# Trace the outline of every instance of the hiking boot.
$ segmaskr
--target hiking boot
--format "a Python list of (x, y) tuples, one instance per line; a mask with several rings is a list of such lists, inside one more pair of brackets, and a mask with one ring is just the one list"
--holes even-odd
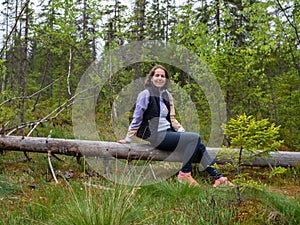
[(215, 181), (213, 187), (221, 187), (226, 186), (235, 187), (235, 185), (229, 181), (228, 181), (227, 177), (222, 177), (216, 180)]
[(197, 186), (195, 187), (199, 186), (199, 185), (195, 179), (191, 176), (191, 172), (185, 173), (184, 173), (180, 171), (178, 175), (178, 181), (181, 183), (186, 183), (190, 185), (191, 186)]

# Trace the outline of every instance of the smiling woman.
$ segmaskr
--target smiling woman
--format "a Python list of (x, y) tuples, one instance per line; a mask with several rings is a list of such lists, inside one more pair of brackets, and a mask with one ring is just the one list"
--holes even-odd
[(153, 84), (158, 88), (160, 89), (163, 88), (165, 89), (171, 86), (171, 85), (168, 72), (163, 66), (158, 65), (152, 68), (147, 76), (145, 83), (145, 87), (149, 87)]
[(168, 72), (162, 65), (157, 65), (151, 69), (145, 81), (145, 90), (140, 92), (137, 99), (132, 121), (129, 127), (126, 138), (117, 142), (124, 144), (131, 142), (134, 135), (144, 140), (149, 141), (152, 146), (160, 150), (167, 151), (179, 151), (183, 155), (182, 160), (183, 164), (181, 170), (178, 174), (178, 181), (186, 183), (193, 186), (199, 186), (196, 180), (195, 181), (191, 175), (192, 165), (196, 157), (200, 158), (201, 164), (212, 177), (215, 181), (214, 186), (218, 186), (222, 184), (233, 186), (233, 184), (228, 181), (214, 166), (214, 162), (210, 157), (198, 133), (190, 132), (185, 132), (185, 130), (175, 117), (175, 110), (172, 96), (167, 89), (170, 85), (170, 81)]
[(160, 89), (161, 88), (165, 85), (166, 81), (166, 77), (165, 72), (163, 69), (157, 68), (159, 69), (156, 69), (155, 73), (152, 78), (151, 80), (156, 87)]

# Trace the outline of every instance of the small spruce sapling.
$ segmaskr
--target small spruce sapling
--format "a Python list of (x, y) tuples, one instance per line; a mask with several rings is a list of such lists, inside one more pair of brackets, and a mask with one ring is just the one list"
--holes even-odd
[(249, 177), (247, 173), (242, 173), (241, 168), (243, 162), (250, 161), (255, 157), (260, 156), (260, 157), (269, 155), (271, 151), (277, 151), (278, 148), (284, 141), (278, 140), (279, 136), (279, 130), (280, 126), (275, 126), (275, 123), (270, 123), (267, 119), (257, 120), (254, 119), (253, 116), (248, 116), (245, 114), (241, 115), (238, 115), (236, 119), (232, 118), (229, 120), (227, 124), (223, 124), (222, 128), (227, 139), (230, 144), (229, 149), (239, 149), (234, 155), (231, 151), (233, 165), (236, 169), (237, 172), (236, 179), (232, 180), (237, 184), (237, 194), (238, 202), (241, 202), (241, 192), (247, 187), (252, 187), (258, 189), (262, 188), (259, 184)]

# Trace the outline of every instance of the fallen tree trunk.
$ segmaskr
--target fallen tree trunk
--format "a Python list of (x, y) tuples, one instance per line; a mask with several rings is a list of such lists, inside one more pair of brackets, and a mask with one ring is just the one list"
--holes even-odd
[[(7, 136), (0, 136), (0, 150), (11, 151), (16, 151), (57, 154), (61, 154), (79, 157), (83, 156), (88, 157), (113, 158), (133, 160), (163, 161), (182, 162), (182, 154), (179, 152), (170, 152), (157, 150), (150, 146), (145, 144), (121, 144), (114, 142), (68, 139), (47, 138), (33, 137)], [(254, 155), (247, 162), (243, 162), (243, 165), (262, 166), (291, 166), (300, 165), (300, 152), (284, 152), (280, 151), (278, 152), (272, 152), (267, 158), (266, 156)], [(212, 148), (208, 147), (207, 150), (210, 155), (214, 158), (216, 162), (220, 164), (231, 163), (232, 161), (231, 157), (224, 157), (224, 155), (228, 155), (228, 150), (219, 148)]]

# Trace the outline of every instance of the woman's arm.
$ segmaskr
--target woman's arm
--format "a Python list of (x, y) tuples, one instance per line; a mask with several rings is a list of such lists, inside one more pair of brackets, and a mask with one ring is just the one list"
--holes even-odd
[(176, 114), (175, 111), (174, 103), (172, 95), (169, 93), (170, 110), (170, 115), (171, 125), (175, 131), (180, 132), (184, 132), (185, 130), (182, 126), (177, 120), (175, 117)]
[(120, 143), (129, 143), (132, 141), (132, 137), (136, 134), (142, 122), (144, 113), (147, 108), (148, 107), (150, 94), (148, 90), (147, 89), (141, 92), (140, 92), (137, 98), (135, 109), (133, 114), (133, 118), (131, 123), (128, 129), (127, 135), (126, 135), (125, 139), (117, 141)]

